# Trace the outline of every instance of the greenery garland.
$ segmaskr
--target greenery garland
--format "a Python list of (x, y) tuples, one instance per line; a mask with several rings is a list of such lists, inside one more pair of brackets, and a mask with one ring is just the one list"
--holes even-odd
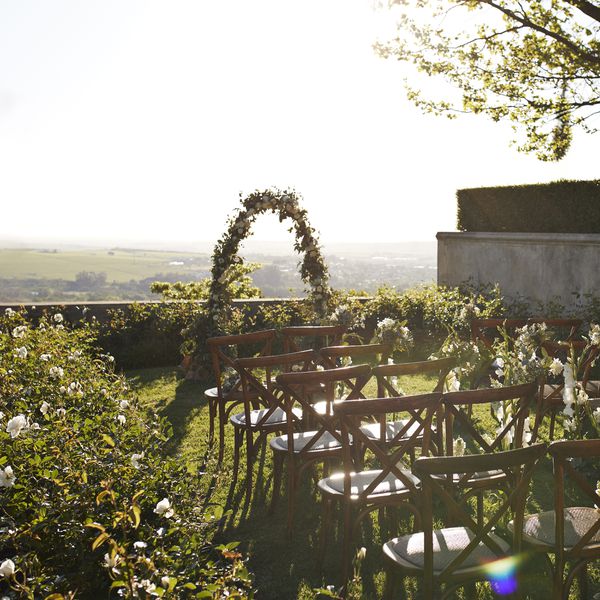
[(240, 244), (249, 234), (253, 223), (259, 215), (270, 212), (277, 215), (280, 222), (291, 218), (292, 226), (288, 229), (295, 234), (294, 250), (304, 256), (299, 264), (301, 278), (309, 288), (308, 299), (318, 320), (324, 322), (330, 308), (332, 293), (328, 283), (329, 277), (315, 230), (309, 224), (306, 210), (300, 206), (301, 196), (294, 191), (272, 188), (261, 191), (257, 190), (241, 200), (241, 205), (228, 220), (227, 228), (222, 238), (216, 243), (212, 257), (211, 279), (205, 311), (185, 333), (186, 337), (195, 338), (193, 344), (196, 354), (190, 366), (191, 372), (187, 375), (202, 377), (202, 372), (210, 368), (210, 360), (206, 353), (205, 340), (209, 337), (232, 333), (232, 325), (238, 321), (232, 307), (233, 293), (244, 265), (242, 257), (238, 253)]

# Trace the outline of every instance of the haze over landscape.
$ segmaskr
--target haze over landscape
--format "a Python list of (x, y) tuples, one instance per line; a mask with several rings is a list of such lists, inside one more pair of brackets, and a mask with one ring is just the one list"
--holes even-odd
[[(3, 214), (0, 223), (0, 247), (57, 249), (124, 248), (209, 254), (243, 193), (272, 186), (297, 190), (328, 256), (332, 256), (331, 275), (349, 270), (334, 261), (353, 255), (359, 263), (348, 286), (371, 289), (373, 273), (394, 286), (422, 279), (422, 270), (435, 280), (435, 232), (455, 229), (456, 188), (597, 177), (597, 162), (591, 136), (577, 135), (568, 156), (558, 163), (542, 163), (509, 147), (510, 126), (465, 114), (452, 121), (421, 114), (404, 96), (403, 78), (412, 73), (398, 63), (376, 57), (372, 43), (394, 34), (394, 16), (386, 10), (376, 10), (370, 0), (305, 0), (210, 3), (183, 0), (175, 4), (148, 0), (90, 2), (25, 0), (0, 4), (0, 194)], [(258, 219), (246, 255), (262, 254), (266, 266), (282, 254), (289, 256), (283, 269), (295, 267), (291, 236), (273, 215)], [(0, 279), (50, 277), (51, 267), (29, 268), (24, 256), (8, 255), (0, 262)], [(427, 261), (417, 260), (412, 278), (404, 267), (418, 247), (393, 247), (388, 253), (363, 244), (427, 241)], [(77, 272), (96, 270), (76, 261), (62, 274), (74, 283)], [(372, 268), (379, 255), (396, 269)], [(107, 282), (120, 280), (106, 267)], [(138, 280), (168, 272), (142, 273)], [(285, 275), (280, 287), (293, 286)]]

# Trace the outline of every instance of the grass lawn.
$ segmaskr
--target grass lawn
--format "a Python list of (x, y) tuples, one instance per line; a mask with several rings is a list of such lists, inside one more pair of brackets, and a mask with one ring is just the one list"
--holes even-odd
[[(274, 515), (267, 514), (272, 486), (272, 457), (269, 447), (260, 453), (255, 465), (254, 490), (249, 503), (244, 496), (245, 457), (243, 453), (237, 484), (232, 486), (233, 436), (231, 425), (227, 430), (225, 459), (219, 469), (208, 445), (208, 407), (202, 394), (207, 385), (180, 379), (175, 368), (157, 368), (133, 371), (127, 374), (142, 403), (170, 419), (174, 430), (171, 451), (182, 455), (191, 470), (190, 485), (198, 485), (199, 502), (203, 505), (222, 505), (229, 512), (221, 534), (224, 541), (240, 540), (242, 549), (249, 555), (249, 567), (254, 572), (258, 598), (266, 600), (308, 599), (316, 597), (312, 589), (331, 584), (337, 587), (341, 584), (340, 573), (341, 543), (336, 530), (331, 532), (324, 563), (316, 565), (321, 515), (321, 498), (309, 474), (305, 473), (297, 498), (295, 526), (292, 541), (286, 535), (286, 503), (285, 492)], [(367, 554), (361, 569), (361, 581), (356, 587), (354, 598), (372, 599), (381, 598), (384, 584), (382, 543), (397, 535), (410, 532), (410, 524), (405, 513), (390, 511), (380, 522), (376, 513), (369, 519), (364, 520), (357, 546), (366, 546)], [(524, 588), (527, 598), (548, 600), (551, 596), (551, 582), (540, 557), (527, 556), (523, 558)], [(530, 513), (552, 507), (553, 493), (551, 468), (548, 460), (536, 474), (529, 503)], [(481, 583), (466, 589), (461, 598), (491, 599), (495, 597), (487, 584)], [(409, 382), (400, 382), (406, 394), (430, 390), (435, 383), (425, 378), (416, 378)], [(590, 570), (590, 600), (600, 589), (600, 569), (595, 565)], [(495, 431), (495, 423), (483, 407), (477, 414), (482, 430)], [(406, 578), (404, 583), (408, 600), (419, 598), (416, 580)], [(334, 513), (334, 522), (339, 521)]]

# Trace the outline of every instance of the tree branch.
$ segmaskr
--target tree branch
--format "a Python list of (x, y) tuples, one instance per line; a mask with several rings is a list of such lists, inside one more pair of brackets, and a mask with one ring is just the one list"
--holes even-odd
[(559, 42), (568, 48), (582, 59), (593, 64), (600, 64), (600, 55), (591, 53), (587, 51), (563, 36), (555, 32), (549, 30), (533, 22), (525, 16), (521, 16), (513, 11), (498, 4), (492, 0), (480, 0), (481, 4), (486, 4), (495, 9), (501, 12), (511, 19), (520, 23), (538, 32)]

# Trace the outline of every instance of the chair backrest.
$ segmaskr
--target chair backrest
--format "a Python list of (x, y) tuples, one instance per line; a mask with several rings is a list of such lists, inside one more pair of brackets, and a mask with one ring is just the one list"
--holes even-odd
[[(491, 455), (472, 455), (460, 457), (423, 457), (416, 460), (413, 465), (413, 471), (422, 483), (422, 501), (424, 544), (424, 573), (429, 589), (433, 589), (433, 496), (443, 502), (447, 514), (452, 516), (453, 525), (459, 524), (474, 533), (468, 544), (435, 576), (441, 581), (447, 581), (476, 548), (480, 549), (482, 544), (497, 556), (503, 556), (503, 550), (490, 534), (493, 528), (506, 516), (512, 513), (515, 525), (513, 532), (513, 551), (516, 555), (520, 550), (524, 509), (530, 481), (537, 461), (544, 455), (546, 448), (545, 444), (537, 444), (529, 447), (501, 452)], [(506, 497), (501, 503), (487, 507), (482, 522), (477, 522), (468, 511), (465, 495), (469, 494), (468, 489), (457, 486), (449, 489), (445, 481), (465, 472), (482, 472), (501, 469), (512, 482), (510, 489), (506, 492)]]
[(436, 383), (433, 387), (432, 392), (442, 392), (446, 378), (451, 369), (456, 365), (455, 359), (451, 357), (448, 358), (406, 363), (380, 365), (372, 368), (372, 372), (377, 380), (377, 394), (379, 397), (403, 395), (398, 385), (397, 378), (405, 376), (422, 375), (431, 375), (436, 377)]
[(241, 395), (241, 383), (239, 378), (227, 389), (223, 390), (223, 375), (227, 368), (235, 370), (234, 364), (240, 353), (240, 347), (244, 347), (247, 351), (264, 356), (271, 354), (272, 345), (276, 335), (276, 330), (272, 329), (244, 334), (212, 337), (207, 339), (206, 343), (211, 355), (212, 366), (219, 397), (227, 398), (237, 393)]
[(281, 328), (280, 332), (283, 338), (283, 344), (284, 352), (288, 353), (305, 349), (312, 349), (317, 350), (323, 347), (333, 345), (339, 345), (346, 330), (345, 326), (310, 326), (290, 326)]
[[(344, 401), (334, 406), (334, 411), (340, 421), (342, 437), (344, 468), (344, 493), (351, 501), (364, 501), (375, 489), (378, 485), (391, 475), (401, 480), (410, 491), (417, 492), (415, 481), (402, 470), (400, 461), (411, 453), (420, 444), (422, 456), (429, 454), (432, 418), (438, 409), (441, 401), (441, 393), (432, 393), (421, 395)], [(350, 474), (359, 470), (359, 465), (355, 464), (353, 447), (357, 444), (371, 451), (378, 464), (379, 473), (364, 489), (359, 489), (357, 494), (352, 495)], [(388, 431), (388, 415), (406, 411), (410, 416), (390, 439)], [(375, 418), (379, 426), (378, 437), (367, 436), (360, 427), (366, 418)]]
[[(299, 455), (306, 455), (324, 435), (328, 433), (341, 443), (341, 435), (338, 429), (338, 422), (333, 412), (333, 408), (337, 384), (348, 381), (352, 382), (351, 390), (347, 398), (351, 400), (358, 398), (364, 385), (369, 379), (371, 369), (369, 365), (358, 365), (329, 370), (283, 373), (277, 376), (276, 381), (286, 395), (286, 407), (288, 431), (288, 451), (294, 453), (292, 411), (294, 404), (299, 404), (303, 412), (303, 420), (316, 430), (313, 436), (299, 451)], [(315, 409), (315, 398), (312, 391), (316, 389), (320, 390), (318, 401), (325, 401), (325, 409), (321, 411)]]
[[(245, 423), (249, 426), (260, 428), (267, 425), (271, 416), (278, 408), (285, 411), (285, 395), (276, 382), (276, 376), (282, 372), (288, 372), (292, 370), (307, 371), (315, 368), (315, 352), (311, 350), (299, 352), (237, 359), (233, 364), (240, 375), (244, 403)], [(258, 408), (259, 406), (267, 410), (257, 419), (251, 420), (250, 413), (253, 408)]]
[[(446, 455), (451, 457), (454, 453), (454, 435), (455, 421), (460, 424), (462, 433), (467, 433), (470, 441), (476, 449), (484, 453), (491, 453), (501, 449), (505, 445), (511, 448), (520, 448), (523, 444), (524, 434), (529, 413), (537, 397), (538, 391), (538, 384), (534, 383), (496, 388), (471, 390), (445, 393), (442, 399), (444, 414), (446, 445)], [(512, 410), (504, 415), (499, 427), (493, 437), (489, 433), (481, 435), (474, 421), (474, 412), (468, 408), (483, 404), (492, 405), (496, 403), (499, 408), (504, 406), (506, 402), (510, 403)]]
[[(589, 440), (557, 441), (549, 445), (548, 452), (552, 456), (554, 467), (554, 490), (555, 494), (554, 509), (556, 515), (562, 515), (566, 507), (565, 502), (565, 480), (569, 480), (583, 496), (587, 497), (596, 508), (596, 520), (589, 523), (589, 527), (581, 536), (575, 545), (565, 549), (565, 520), (561, 518), (555, 518), (555, 538), (557, 558), (562, 565), (565, 555), (576, 557), (581, 554), (584, 549), (597, 534), (600, 529), (600, 495), (596, 487), (596, 478), (591, 482), (573, 466), (571, 459), (596, 459), (596, 466), (600, 461), (600, 439), (593, 439)], [(600, 555), (600, 544), (596, 543), (596, 556)]]
[(479, 319), (473, 319), (471, 322), (471, 333), (472, 341), (476, 343), (481, 342), (487, 347), (492, 349), (494, 342), (499, 336), (499, 328), (504, 328), (510, 337), (514, 337), (516, 329), (527, 325), (544, 323), (549, 327), (561, 330), (566, 333), (565, 340), (571, 340), (576, 336), (582, 324), (582, 320), (578, 319), (559, 319), (539, 317), (534, 318), (512, 319), (495, 318)]

